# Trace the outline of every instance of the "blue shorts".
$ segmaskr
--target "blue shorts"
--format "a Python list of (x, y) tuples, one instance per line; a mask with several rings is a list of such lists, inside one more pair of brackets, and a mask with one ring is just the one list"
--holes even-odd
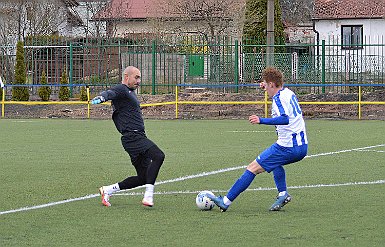
[(275, 143), (262, 152), (255, 160), (269, 173), (277, 167), (282, 166), (302, 160), (307, 154), (308, 145), (304, 144), (300, 146), (289, 147), (285, 147), (281, 146)]

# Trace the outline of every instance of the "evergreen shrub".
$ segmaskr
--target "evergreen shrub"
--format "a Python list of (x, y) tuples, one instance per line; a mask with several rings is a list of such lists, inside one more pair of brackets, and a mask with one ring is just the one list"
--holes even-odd
[[(38, 90), (38, 94), (42, 101), (48, 101), (50, 97), (52, 90), (49, 86), (40, 86), (40, 88)], [(41, 85), (45, 85), (47, 84), (47, 80), (45, 71), (43, 71), (42, 74), (40, 83)]]
[(85, 85), (84, 87), (83, 85), (80, 89), (80, 100), (83, 101), (88, 101), (87, 92)]
[[(23, 42), (19, 41), (17, 44), (16, 56), (15, 75), (15, 81), (12, 83), (15, 85), (25, 85), (26, 83), (26, 69), (24, 59), (24, 47)], [(12, 87), (12, 99), (18, 101), (28, 101), (29, 99), (29, 94), (28, 87), (18, 86), (14, 86), (16, 87)]]
[(67, 85), (68, 85), (68, 81), (67, 76), (66, 69), (64, 69), (61, 77), (60, 84), (59, 95), (59, 99), (63, 101), (68, 101), (70, 97), (70, 91), (68, 86), (64, 86)]

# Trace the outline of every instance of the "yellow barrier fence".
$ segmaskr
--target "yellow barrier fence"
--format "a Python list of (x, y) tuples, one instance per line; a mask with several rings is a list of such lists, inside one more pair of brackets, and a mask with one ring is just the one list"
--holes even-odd
[[(264, 105), (264, 111), (265, 117), (268, 117), (268, 105), (272, 103), (272, 102), (268, 100), (268, 96), (265, 91), (264, 101), (197, 101), (180, 101), (178, 95), (178, 86), (176, 86), (175, 95), (175, 101), (163, 102), (157, 103), (141, 104), (142, 107), (148, 107), (170, 105), (175, 105), (175, 118), (178, 119), (179, 117), (179, 111), (178, 106), (182, 104), (199, 105)], [(90, 118), (90, 95), (89, 88), (87, 88), (87, 97), (88, 101), (51, 101), (47, 102), (41, 101), (5, 101), (5, 91), (3, 88), (2, 101), (1, 99), (2, 108), (2, 118), (6, 117), (5, 116), (5, 105), (10, 104), (33, 105), (66, 105), (70, 104), (74, 105), (79, 104), (87, 105), (87, 118)], [(362, 91), (361, 86), (359, 86), (358, 101), (340, 102), (336, 101), (318, 102), (300, 102), (301, 105), (358, 105), (358, 119), (361, 119), (362, 115), (362, 105), (385, 105), (385, 102), (381, 101), (377, 101), (373, 102), (369, 101), (362, 101)], [(110, 104), (108, 103), (102, 103), (105, 104)]]

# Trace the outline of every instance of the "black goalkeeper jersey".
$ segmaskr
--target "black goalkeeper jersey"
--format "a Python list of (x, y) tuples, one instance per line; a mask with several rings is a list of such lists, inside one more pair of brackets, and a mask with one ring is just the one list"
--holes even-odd
[(123, 135), (129, 134), (131, 132), (138, 132), (145, 135), (145, 130), (144, 123), (140, 106), (140, 102), (138, 101), (137, 96), (134, 90), (129, 89), (127, 85), (121, 84), (101, 93), (105, 100), (111, 100), (113, 109), (112, 119), (118, 131)]

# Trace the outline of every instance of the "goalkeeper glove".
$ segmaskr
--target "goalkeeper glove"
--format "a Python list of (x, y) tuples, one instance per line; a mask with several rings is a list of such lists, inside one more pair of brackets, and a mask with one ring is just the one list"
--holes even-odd
[(104, 97), (102, 96), (97, 96), (91, 100), (91, 104), (98, 104), (102, 103), (106, 101)]

